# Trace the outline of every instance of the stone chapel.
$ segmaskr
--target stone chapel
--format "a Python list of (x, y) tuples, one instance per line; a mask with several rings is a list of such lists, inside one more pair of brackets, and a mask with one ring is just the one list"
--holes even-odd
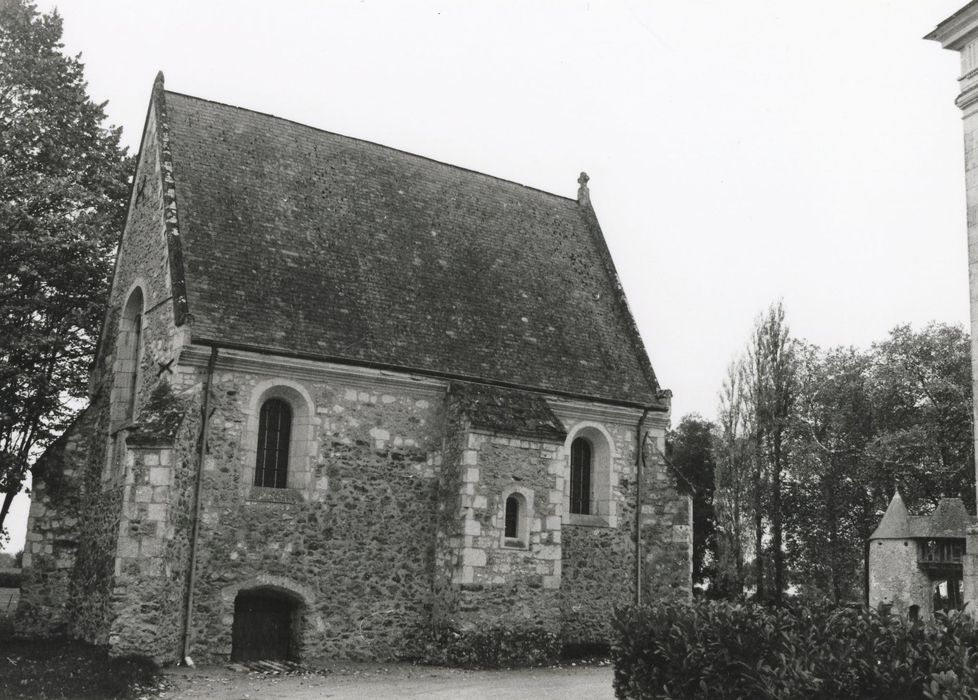
[(165, 662), (265, 658), (387, 659), (410, 656), (413, 638), (439, 624), (463, 629), (495, 623), (552, 630), (568, 645), (606, 641), (612, 607), (635, 599), (691, 595), (691, 504), (663, 456), (671, 393), (659, 385), (628, 307), (582, 176), (576, 200), (257, 112), (164, 90), (162, 73), (154, 83), (86, 408), (36, 466), (17, 630), (22, 636), (63, 634)]

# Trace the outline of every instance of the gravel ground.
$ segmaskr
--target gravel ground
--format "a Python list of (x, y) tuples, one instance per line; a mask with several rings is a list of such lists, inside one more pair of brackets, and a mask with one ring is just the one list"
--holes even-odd
[(614, 700), (611, 666), (592, 665), (509, 671), (474, 671), (407, 665), (349, 665), (294, 674), (268, 674), (233, 670), (225, 667), (175, 668), (164, 670), (164, 678), (168, 689), (157, 697), (169, 699), (206, 698), (210, 700), (260, 700), (286, 699), (309, 700), (323, 698), (342, 700), (369, 698), (426, 698), (450, 700), (510, 699), (559, 700), (583, 698), (590, 700)]

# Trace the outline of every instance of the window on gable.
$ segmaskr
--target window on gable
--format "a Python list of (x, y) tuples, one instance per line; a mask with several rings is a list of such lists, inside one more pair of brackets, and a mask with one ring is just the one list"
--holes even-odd
[(570, 498), (570, 513), (587, 515), (591, 513), (591, 486), (593, 465), (591, 444), (585, 438), (576, 438), (571, 445)]
[(273, 398), (264, 402), (260, 410), (255, 478), (255, 486), (278, 488), (286, 488), (292, 423), (292, 410), (287, 402), (278, 398)]

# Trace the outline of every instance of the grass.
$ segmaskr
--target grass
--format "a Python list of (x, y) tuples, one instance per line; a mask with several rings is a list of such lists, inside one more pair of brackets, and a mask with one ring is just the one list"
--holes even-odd
[(30, 641), (3, 639), (0, 643), (0, 698), (75, 699), (123, 699), (134, 698), (162, 689), (162, 681), (156, 666), (146, 658), (132, 658), (110, 659), (104, 648), (69, 640)]

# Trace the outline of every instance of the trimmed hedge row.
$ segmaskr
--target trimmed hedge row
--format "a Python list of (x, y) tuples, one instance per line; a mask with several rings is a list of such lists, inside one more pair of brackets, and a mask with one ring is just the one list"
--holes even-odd
[(0, 568), (0, 588), (20, 588), (21, 586), (22, 578), (21, 569), (17, 568)]
[(746, 698), (838, 700), (849, 698), (939, 698), (953, 700), (978, 697), (978, 623), (962, 613), (938, 614), (934, 620), (912, 622), (866, 609), (809, 607), (775, 609), (716, 601), (699, 601), (692, 603), (666, 603), (616, 610), (614, 624), (617, 638), (612, 647), (615, 692), (618, 698)]
[(512, 668), (548, 665), (556, 662), (560, 658), (561, 644), (559, 636), (552, 632), (537, 628), (517, 628), (498, 625), (493, 625), (478, 629), (461, 630), (451, 627), (443, 627), (430, 634), (424, 644), (425, 651), (423, 660), (427, 663), (466, 668)]

